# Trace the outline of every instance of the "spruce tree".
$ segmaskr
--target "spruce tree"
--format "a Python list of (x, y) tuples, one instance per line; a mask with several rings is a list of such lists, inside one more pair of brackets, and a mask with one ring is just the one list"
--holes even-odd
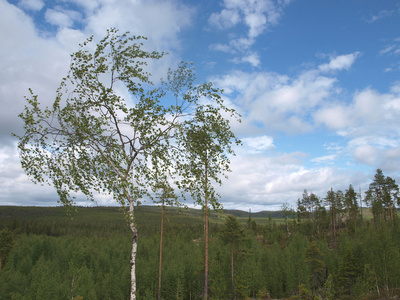
[(231, 289), (232, 299), (234, 299), (235, 292), (234, 291), (234, 249), (236, 244), (237, 246), (242, 239), (243, 239), (244, 235), (243, 230), (240, 225), (235, 216), (229, 215), (228, 215), (225, 221), (224, 227), (223, 228), (221, 232), (221, 236), (223, 240), (225, 243), (229, 243), (231, 247)]
[(320, 250), (318, 244), (313, 241), (312, 241), (309, 246), (306, 250), (305, 259), (306, 257), (306, 263), (308, 263), (310, 268), (311, 273), (310, 276), (310, 281), (312, 288), (312, 292), (314, 296), (316, 289), (317, 288), (322, 285), (322, 283), (324, 271), (324, 263), (321, 259), (323, 255)]

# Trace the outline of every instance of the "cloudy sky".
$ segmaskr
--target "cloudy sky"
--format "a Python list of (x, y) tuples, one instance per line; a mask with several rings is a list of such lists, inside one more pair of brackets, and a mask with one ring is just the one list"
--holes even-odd
[[(244, 143), (232, 160), (232, 173), (221, 189), (222, 201), (225, 208), (257, 211), (281, 208), (282, 203), (295, 204), (305, 188), (323, 198), (330, 188), (345, 190), (351, 184), (358, 190), (366, 191), (377, 168), (381, 168), (385, 174), (400, 182), (400, 5), (396, 0), (377, 1), (373, 0), (209, 0), (195, 1), (173, 0), (0, 0), (0, 179), (0, 205), (57, 205), (57, 195), (51, 187), (37, 186), (30, 182), (20, 167), (15, 138), (10, 133), (22, 134), (22, 122), (16, 117), (24, 108), (24, 97), (31, 87), (45, 103), (51, 103), (61, 79), (67, 74), (70, 61), (70, 55), (85, 38), (93, 34), (100, 39), (110, 27), (148, 37), (147, 45), (150, 49), (169, 52), (154, 72), (161, 76), (169, 66), (174, 66), (181, 60), (194, 62), (199, 82), (211, 81), (225, 90), (224, 98), (243, 115), (243, 123), (233, 128)], [(96, 202), (100, 205), (113, 204), (107, 197), (99, 196)]]

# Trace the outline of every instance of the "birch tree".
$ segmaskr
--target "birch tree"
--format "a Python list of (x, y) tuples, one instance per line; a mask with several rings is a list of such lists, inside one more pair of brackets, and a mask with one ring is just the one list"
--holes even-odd
[[(138, 238), (138, 230), (135, 222), (134, 207), (145, 197), (152, 197), (151, 189), (157, 185), (156, 174), (173, 178), (176, 170), (175, 163), (185, 156), (186, 149), (178, 139), (185, 139), (185, 128), (198, 121), (190, 115), (197, 115), (199, 111), (206, 111), (207, 106), (201, 103), (199, 99), (207, 98), (209, 102), (218, 107), (223, 106), (220, 91), (215, 89), (208, 83), (197, 86), (193, 85), (193, 70), (182, 63), (176, 72), (170, 71), (164, 85), (155, 88), (150, 79), (151, 75), (145, 71), (147, 63), (162, 58), (165, 53), (143, 51), (144, 37), (131, 35), (127, 33), (120, 35), (116, 29), (109, 29), (104, 39), (94, 46), (93, 36), (80, 45), (80, 50), (71, 55), (71, 64), (69, 73), (61, 82), (52, 106), (44, 107), (40, 104), (39, 96), (30, 91), (25, 109), (19, 116), (24, 122), (25, 133), (19, 137), (18, 145), (22, 166), (33, 181), (40, 184), (47, 183), (54, 186), (59, 196), (59, 201), (68, 208), (75, 203), (75, 196), (82, 194), (89, 200), (94, 200), (95, 193), (110, 194), (125, 210), (132, 234), (131, 269), (131, 284), (130, 299), (136, 299), (136, 257)], [(204, 140), (204, 147), (211, 150), (214, 146), (211, 140)], [(217, 169), (226, 169), (225, 165), (213, 165), (213, 172), (217, 173)], [(120, 90), (126, 90), (129, 94), (128, 100), (121, 96)], [(171, 166), (158, 171), (158, 166)]]

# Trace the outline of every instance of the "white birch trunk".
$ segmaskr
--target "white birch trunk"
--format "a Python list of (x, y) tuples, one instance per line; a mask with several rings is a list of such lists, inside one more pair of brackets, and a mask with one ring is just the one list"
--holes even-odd
[(133, 201), (130, 201), (129, 215), (130, 221), (129, 225), (132, 232), (132, 249), (130, 262), (131, 266), (131, 283), (130, 300), (136, 300), (136, 271), (135, 273), (136, 261), (137, 245), (138, 237), (138, 233), (134, 220), (134, 208)]

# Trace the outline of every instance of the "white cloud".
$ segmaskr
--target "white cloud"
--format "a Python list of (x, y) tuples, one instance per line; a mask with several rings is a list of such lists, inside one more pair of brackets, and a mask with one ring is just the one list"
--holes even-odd
[(256, 53), (252, 53), (254, 54), (251, 54), (242, 58), (242, 61), (250, 63), (253, 67), (256, 67), (260, 65), (260, 59), (258, 54)]
[(229, 183), (224, 184), (220, 189), (222, 200), (231, 208), (246, 210), (250, 208), (254, 211), (258, 210), (273, 209), (279, 209), (283, 203), (289, 203), (295, 207), (297, 199), (300, 197), (305, 189), (323, 198), (330, 188), (345, 190), (350, 183), (357, 185), (365, 179), (361, 176), (352, 172), (344, 171), (343, 172), (333, 167), (323, 167), (308, 169), (303, 166), (303, 161), (306, 156), (302, 153), (290, 153), (282, 154), (270, 157), (262, 156), (245, 156), (235, 157), (232, 161), (232, 172), (229, 176)]
[(329, 155), (318, 157), (311, 159), (311, 161), (319, 164), (326, 163), (334, 163), (332, 162), (336, 159), (337, 155), (333, 154)]
[(70, 10), (66, 10), (58, 8), (59, 9), (47, 9), (45, 15), (45, 17), (46, 21), (53, 25), (55, 25), (61, 27), (72, 27), (75, 21), (79, 21), (82, 17), (81, 14), (75, 11)]
[(227, 29), (232, 27), (239, 23), (240, 19), (241, 19), (239, 15), (238, 11), (234, 10), (223, 9), (220, 13), (214, 13), (210, 16), (209, 20), (210, 24), (220, 29)]
[[(230, 38), (229, 46), (233, 49), (229, 51), (226, 50), (227, 45), (224, 47), (214, 47), (215, 50), (224, 50), (224, 52), (232, 52), (235, 50), (246, 52), (255, 42), (257, 38), (271, 27), (277, 25), (283, 13), (283, 8), (290, 3), (290, 1), (262, 0), (224, 0), (223, 5), (223, 9), (219, 12), (211, 14), (209, 18), (209, 25), (221, 30), (227, 30), (239, 25), (244, 25), (247, 30), (247, 36), (235, 36)], [(237, 61), (248, 62), (252, 57), (245, 53), (246, 57), (242, 59), (237, 59)], [(250, 62), (254, 65), (253, 61)]]
[(249, 27), (249, 31), (248, 36), (251, 38), (255, 38), (261, 34), (265, 29), (267, 23), (267, 19), (265, 15), (261, 13), (251, 13), (245, 16), (245, 22), (248, 27)]
[(176, 49), (180, 48), (178, 34), (186, 28), (191, 26), (192, 19), (195, 12), (192, 8), (176, 2), (158, 1), (122, 1), (117, 4), (112, 1), (104, 1), (100, 6), (93, 11), (89, 12), (86, 19), (87, 25), (84, 31), (99, 36), (103, 36), (107, 29), (111, 27), (116, 27), (122, 32), (129, 31), (134, 35), (142, 35), (148, 37), (151, 50), (167, 51), (170, 49)]
[(258, 153), (266, 151), (274, 148), (273, 139), (272, 137), (263, 135), (265, 136), (251, 137), (242, 139), (242, 142), (249, 147), (251, 152)]
[(229, 45), (218, 43), (216, 44), (212, 44), (209, 46), (210, 50), (219, 51), (228, 53), (232, 51), (232, 49)]
[(351, 118), (344, 107), (340, 105), (336, 105), (334, 106), (330, 106), (322, 108), (315, 113), (314, 117), (316, 122), (326, 125), (329, 129), (336, 130), (343, 129), (347, 127), (351, 124)]
[(384, 49), (383, 49), (378, 53), (381, 55), (399, 55), (400, 53), (400, 38), (395, 38), (392, 43), (388, 45), (386, 45)]
[(354, 149), (354, 158), (359, 162), (372, 166), (376, 165), (377, 159), (378, 157), (378, 153), (377, 149), (372, 146), (368, 145), (363, 145)]
[(372, 23), (382, 19), (388, 18), (399, 12), (400, 10), (382, 10), (378, 12), (378, 14), (372, 16), (366, 20), (368, 23)]
[(213, 78), (214, 81), (229, 94), (232, 93), (231, 100), (236, 103), (239, 103), (245, 112), (247, 117), (250, 122), (261, 122), (265, 128), (277, 129), (277, 130), (290, 133), (307, 132), (313, 129), (312, 120), (309, 118), (311, 113), (332, 95), (335, 92), (334, 85), (337, 79), (318, 75), (319, 73), (311, 70), (301, 73), (298, 77), (291, 79), (287, 76), (274, 73), (264, 72), (255, 72), (251, 73), (237, 72), (232, 73), (219, 78)]
[(11, 146), (2, 146), (0, 149), (0, 174), (1, 184), (0, 203), (3, 205), (14, 205), (17, 203), (20, 205), (56, 205), (58, 197), (53, 187), (46, 185), (43, 186), (32, 183), (21, 169), (16, 145), (15, 144)]
[(398, 91), (398, 85), (395, 85), (391, 88), (389, 93), (381, 93), (370, 88), (359, 91), (357, 91), (349, 101), (335, 102), (334, 104), (324, 103), (318, 111), (314, 114), (314, 118), (317, 123), (326, 125), (330, 130), (337, 130), (337, 134), (343, 137), (347, 142), (346, 151), (356, 162), (376, 168), (384, 166), (389, 170), (393, 170), (395, 166), (399, 165), (398, 159), (393, 159), (393, 155), (389, 154), (392, 149), (399, 149), (400, 143), (398, 138), (400, 134), (400, 99)]
[(320, 65), (319, 70), (323, 72), (338, 71), (345, 69), (346, 70), (350, 69), (356, 59), (360, 54), (360, 52), (355, 52), (350, 54), (337, 56), (332, 58), (331, 59), (329, 63)]
[(66, 75), (70, 60), (69, 53), (60, 47), (56, 40), (42, 38), (38, 36), (31, 18), (26, 15), (23, 11), (7, 2), (0, 1), (0, 27), (6, 28), (9, 24), (14, 24), (9, 29), (1, 31), (0, 37), (4, 42), (0, 48), (1, 65), (0, 70), (0, 98), (8, 110), (0, 110), (0, 137), (7, 139), (11, 137), (11, 131), (20, 133), (22, 128), (21, 123), (16, 116), (23, 110), (25, 103), (24, 96), (28, 95), (28, 88), (32, 88), (34, 92), (40, 95), (39, 99), (42, 104), (49, 105), (55, 95), (56, 90), (62, 78)]
[(20, 0), (18, 3), (19, 6), (26, 9), (35, 11), (39, 11), (43, 8), (44, 4), (44, 1), (42, 0)]

